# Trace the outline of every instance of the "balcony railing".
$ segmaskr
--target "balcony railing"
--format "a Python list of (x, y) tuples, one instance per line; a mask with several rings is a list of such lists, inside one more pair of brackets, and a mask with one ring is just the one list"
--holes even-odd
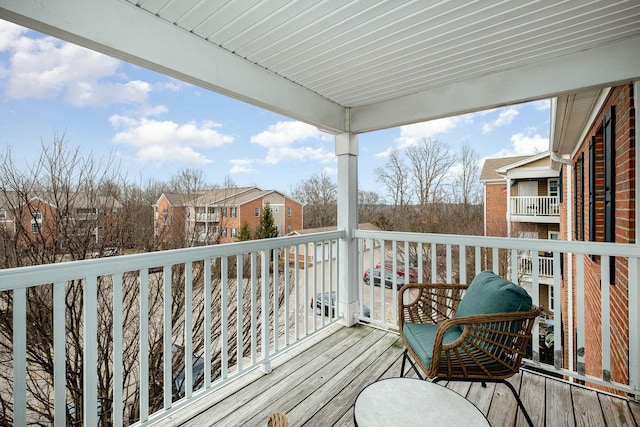
[[(340, 231), (14, 269), (0, 270), (0, 308), (8, 319), (0, 333), (4, 349), (2, 369), (14, 380), (1, 393), (11, 390), (8, 414), (15, 425), (83, 420), (83, 424), (146, 424), (166, 417), (254, 368), (269, 372), (272, 359), (343, 317), (339, 308), (348, 287), (357, 287), (360, 320), (377, 327), (397, 329), (397, 288), (401, 280), (422, 282), (469, 283), (478, 272), (489, 268), (518, 283), (521, 252), (531, 251), (532, 266), (541, 263), (539, 252), (551, 251), (554, 295), (568, 295), (567, 304), (557, 304), (553, 319), (535, 326), (534, 334), (540, 334), (543, 324), (550, 323), (557, 331), (575, 331), (553, 342), (551, 361), (541, 357), (544, 343), (533, 339), (530, 363), (545, 372), (640, 395), (640, 332), (638, 276), (640, 248), (634, 245), (386, 232), (356, 230), (354, 235), (359, 249), (356, 262), (348, 265), (340, 246), (347, 233)], [(587, 276), (593, 273), (584, 266), (597, 257), (601, 270), (599, 280), (608, 284), (610, 259), (624, 267), (627, 282), (600, 288), (601, 329), (594, 332), (585, 322)], [(611, 380), (612, 361), (619, 352), (610, 327), (621, 308), (611, 297), (624, 289), (629, 304), (621, 310), (626, 314), (627, 381)], [(390, 288), (365, 284), (362, 278), (366, 269), (381, 263), (406, 276), (394, 275)], [(357, 283), (339, 283), (340, 268), (356, 268)], [(531, 270), (532, 299), (538, 304), (540, 270)], [(585, 359), (597, 353), (600, 374), (585, 370)], [(50, 371), (36, 364), (38, 357), (53, 360)], [(46, 395), (45, 399), (34, 398), (38, 390)], [(563, 290), (563, 273), (569, 289)], [(72, 376), (82, 372), (81, 380)]]
[[(317, 307), (311, 307), (310, 301), (315, 295), (335, 292), (336, 301), (340, 296), (337, 280), (336, 254), (327, 256), (324, 251), (338, 251), (337, 242), (344, 232), (331, 232), (311, 235), (194, 248), (59, 264), (0, 270), (0, 307), (7, 318), (0, 333), (4, 349), (1, 367), (13, 384), (4, 384), (3, 396), (14, 390), (4, 420), (15, 425), (77, 423), (80, 419), (83, 425), (147, 423), (180, 409), (193, 400), (252, 369), (270, 370), (270, 359), (338, 320), (330, 301), (320, 298)], [(33, 361), (51, 355), (50, 365)], [(75, 372), (84, 374), (82, 378), (72, 377)]]
[[(523, 278), (519, 266), (520, 255), (525, 251), (531, 251), (531, 265), (545, 265), (545, 258), (538, 255), (539, 252), (553, 252), (550, 270), (532, 269), (526, 280), (534, 303), (539, 306), (539, 286), (543, 271), (553, 276), (553, 292), (557, 297), (563, 294), (563, 274), (566, 279), (566, 305), (556, 304), (553, 319), (549, 319), (534, 327), (534, 336), (540, 336), (544, 327), (554, 328), (556, 338), (551, 349), (542, 348), (538, 339), (532, 342), (531, 364), (553, 375), (563, 376), (635, 395), (640, 395), (640, 275), (640, 245), (631, 245), (551, 240), (495, 238), (472, 236), (380, 232), (358, 230), (355, 234), (361, 248), (358, 263), (360, 273), (385, 258), (395, 271), (413, 269), (417, 272), (416, 282), (446, 283), (470, 283), (474, 276), (482, 270), (491, 269), (518, 284)], [(370, 287), (361, 282), (360, 287), (361, 303), (370, 308), (370, 315), (364, 319), (381, 327), (396, 328), (397, 310), (397, 293), (383, 287)], [(585, 323), (585, 314), (587, 310), (600, 312), (600, 323), (597, 329)], [(610, 285), (611, 260), (626, 279)], [(597, 307), (587, 293), (596, 291), (587, 287), (587, 282), (594, 284), (599, 295)], [(597, 361), (598, 369), (585, 371), (587, 358)], [(628, 362), (627, 367), (614, 366), (612, 360), (616, 358)], [(625, 323), (613, 335), (611, 325), (621, 321)], [(566, 310), (566, 325), (562, 325), (562, 310)], [(612, 369), (618, 372), (617, 380), (611, 380)], [(540, 356), (544, 353), (551, 353), (551, 361)], [(572, 333), (562, 336), (563, 327)], [(394, 278), (393, 291), (398, 286)]]
[(557, 196), (515, 196), (510, 198), (510, 211), (511, 215), (520, 216), (559, 216), (559, 200)]
[(196, 222), (219, 222), (220, 220), (220, 215), (217, 213), (197, 213), (196, 212), (195, 217)]
[[(538, 256), (538, 266), (537, 270), (540, 277), (553, 277), (553, 257), (545, 256)], [(532, 254), (526, 254), (520, 255), (519, 262), (519, 266), (518, 264), (520, 274), (529, 275), (533, 275), (533, 268), (534, 264)]]

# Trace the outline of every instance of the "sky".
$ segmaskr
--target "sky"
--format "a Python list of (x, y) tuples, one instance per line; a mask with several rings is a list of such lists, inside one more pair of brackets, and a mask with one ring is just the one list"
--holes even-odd
[[(256, 186), (263, 189), (273, 189), (288, 194), (305, 180), (323, 171), (336, 181), (337, 163), (334, 153), (334, 137), (312, 126), (63, 41), (0, 20), (0, 154), (9, 151), (16, 164), (32, 163), (44, 146), (50, 146), (56, 136), (98, 159), (115, 158), (128, 179), (143, 186), (150, 179), (168, 182), (171, 176), (186, 168), (202, 170), (205, 183), (222, 185), (228, 177), (239, 186)], [(380, 186), (375, 177), (375, 168), (385, 166), (391, 149), (403, 150), (423, 138), (438, 139), (459, 154), (464, 143), (469, 144), (481, 159), (534, 154), (548, 149), (550, 114), (548, 100), (528, 103), (410, 125), (359, 135), (359, 189), (378, 192)]]

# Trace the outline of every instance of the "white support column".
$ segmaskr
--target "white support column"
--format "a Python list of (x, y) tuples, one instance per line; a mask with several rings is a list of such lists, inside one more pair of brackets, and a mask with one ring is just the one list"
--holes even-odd
[(358, 175), (357, 170), (358, 138), (356, 134), (344, 133), (335, 136), (335, 150), (338, 160), (337, 220), (338, 229), (346, 231), (345, 239), (340, 240), (338, 267), (338, 306), (339, 314), (343, 317), (339, 322), (346, 326), (351, 326), (356, 324), (359, 310), (358, 279), (358, 263), (357, 242), (353, 237), (353, 231), (358, 227)]

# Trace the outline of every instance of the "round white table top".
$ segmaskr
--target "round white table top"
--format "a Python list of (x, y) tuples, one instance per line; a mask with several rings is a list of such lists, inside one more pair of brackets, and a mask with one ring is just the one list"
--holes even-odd
[(440, 427), (453, 426), (481, 426), (485, 427), (490, 425), (483, 413), (472, 403), (452, 390), (433, 382), (411, 378), (390, 378), (375, 382), (363, 389), (356, 399), (354, 407), (354, 421), (358, 427), (385, 426), (436, 426)]

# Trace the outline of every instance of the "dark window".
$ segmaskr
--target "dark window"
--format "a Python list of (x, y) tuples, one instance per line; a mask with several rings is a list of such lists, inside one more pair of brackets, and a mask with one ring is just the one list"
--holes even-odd
[(596, 137), (593, 135), (589, 144), (589, 184), (588, 188), (589, 194), (589, 241), (596, 241)]
[(255, 216), (258, 217), (260, 216), (260, 208), (256, 207), (258, 208), (255, 208)]
[[(615, 106), (612, 106), (605, 116), (603, 124), (604, 154), (604, 238), (605, 242), (615, 242)], [(615, 258), (610, 256), (610, 284), (614, 284), (615, 272)]]
[(584, 173), (584, 153), (581, 153), (578, 159), (574, 165), (574, 236), (575, 240), (584, 240), (584, 179), (583, 181)]

